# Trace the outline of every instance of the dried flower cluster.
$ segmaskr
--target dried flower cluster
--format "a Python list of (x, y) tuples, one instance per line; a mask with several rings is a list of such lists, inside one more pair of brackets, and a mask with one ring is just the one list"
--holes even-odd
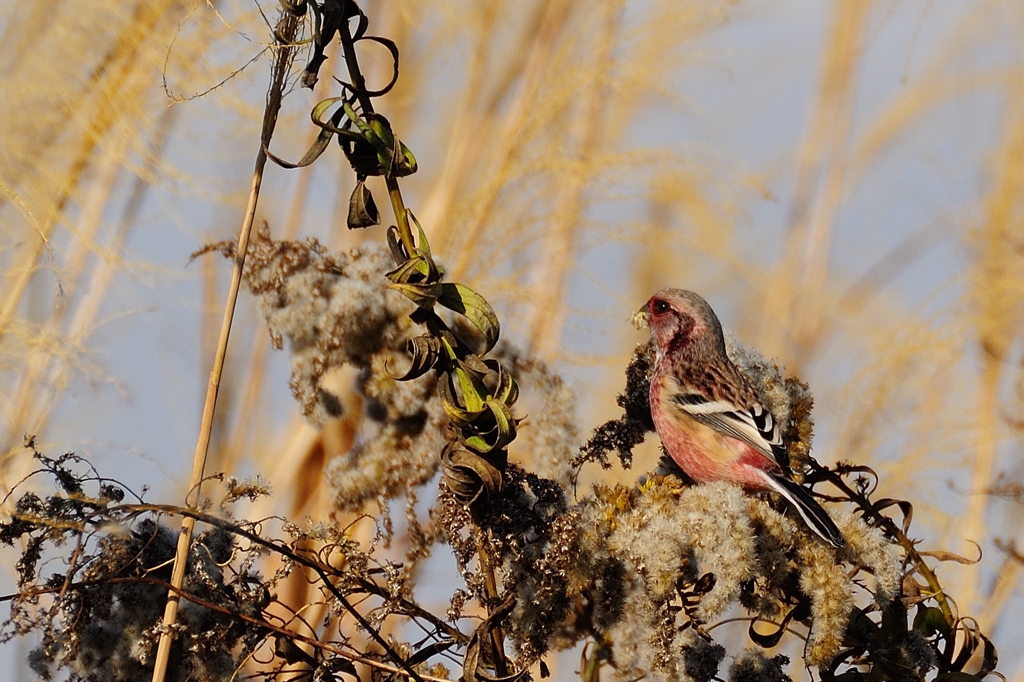
[[(13, 519), (0, 525), (0, 542), (9, 545), (21, 540), (29, 547), (18, 566), (19, 591), (12, 603), (11, 616), (4, 624), (3, 640), (34, 630), (41, 632), (41, 641), (28, 655), (31, 668), (41, 679), (51, 679), (54, 669), (64, 669), (81, 680), (135, 681), (151, 674), (178, 533), (136, 505), (121, 505), (126, 491), (112, 482), (99, 478), (71, 453), (53, 460), (35, 452), (43, 473), (52, 474), (61, 491), (44, 498), (28, 492), (19, 497)], [(224, 528), (214, 527), (194, 537), (183, 590), (191, 596), (181, 606), (170, 680), (220, 681), (229, 677), (261, 638), (238, 615), (258, 616), (269, 603), (273, 583), (260, 580), (250, 569), (257, 556), (234, 562), (235, 536)], [(64, 573), (41, 574), (43, 567), (61, 545), (73, 547)]]
[(894, 551), (882, 534), (851, 514), (837, 514), (837, 523), (852, 539), (840, 558), (799, 524), (772, 509), (765, 500), (745, 495), (737, 487), (723, 483), (684, 488), (674, 476), (652, 476), (641, 486), (602, 487), (544, 525), (547, 537), (522, 547), (507, 570), (518, 597), (511, 627), (526, 663), (544, 652), (545, 643), (562, 648), (588, 636), (606, 644), (619, 680), (645, 674), (657, 679), (710, 679), (718, 673), (717, 663), (706, 677), (691, 671), (695, 659), (706, 660), (706, 645), (712, 640), (701, 630), (738, 601), (753, 615), (772, 621), (792, 612), (812, 628), (806, 658), (813, 665), (825, 664), (838, 652), (857, 591), (854, 578), (861, 571), (874, 575), (872, 589), (863, 599), (884, 606), (898, 593), (901, 574)]
[[(392, 617), (423, 621), (433, 631), (438, 652), (459, 643), (478, 670), (497, 670), (499, 656), (485, 646), (501, 626), (515, 644), (519, 670), (584, 639), (594, 640), (614, 679), (710, 680), (719, 676), (727, 654), (708, 628), (736, 603), (753, 619), (749, 635), (756, 644), (773, 647), (796, 622), (807, 626), (804, 661), (827, 671), (848, 660), (851, 622), (859, 621), (866, 654), (923, 675), (940, 664), (933, 625), (906, 627), (884, 655), (872, 651), (879, 613), (908, 620), (903, 575), (891, 525), (873, 509), (862, 481), (846, 491), (860, 513), (834, 506), (830, 511), (848, 543), (838, 554), (777, 508), (769, 495), (751, 496), (726, 483), (686, 487), (668, 461), (639, 485), (600, 486), (571, 503), (568, 463), (576, 438), (572, 394), (545, 366), (504, 345), (496, 352), (519, 376), (529, 378), (539, 417), (524, 424), (516, 458), (545, 477), (516, 465), (507, 465), (499, 491), (466, 507), (443, 486), (431, 513), (438, 528), (425, 542), (445, 540), (454, 551), (469, 592), (453, 594), (448, 620), (457, 624), (469, 597), (492, 608), (471, 638), (416, 606), (413, 573), (394, 564), (377, 564), (371, 554), (332, 525), (302, 533), (292, 526), (292, 545), (264, 541), (263, 549), (283, 553), (285, 570), (267, 582), (251, 570), (257, 555), (236, 556), (238, 535), (258, 541), (244, 526), (215, 525), (195, 539), (176, 645), (192, 652), (172, 674), (214, 680), (236, 669), (244, 656), (265, 644), (270, 631), (238, 618), (246, 614), (261, 623), (273, 583), (304, 558), (297, 546), (327, 546), (345, 571), (320, 563), (321, 579), (334, 575), (330, 610), (373, 633)], [(293, 356), (293, 390), (312, 415), (330, 415), (332, 401), (321, 382), (338, 365), (356, 365), (367, 420), (376, 424), (364, 440), (329, 465), (340, 509), (358, 509), (369, 499), (405, 495), (413, 502), (437, 472), (444, 422), (429, 374), (410, 382), (398, 382), (388, 370), (403, 361), (404, 344), (410, 335), (409, 305), (386, 289), (384, 252), (369, 248), (344, 256), (329, 255), (316, 243), (274, 242), (263, 234), (253, 245), (248, 281), (280, 346), (288, 338)], [(65, 463), (38, 456), (66, 492), (45, 501), (29, 493), (19, 500), (15, 519), (2, 527), (5, 542), (28, 538), (28, 549), (20, 565), (22, 590), (9, 622), (9, 635), (42, 629), (44, 643), (33, 652), (33, 666), (44, 675), (55, 665), (85, 678), (131, 679), (144, 673), (157, 639), (174, 534), (135, 507), (112, 512), (113, 486), (90, 498)], [(733, 342), (729, 351), (797, 443), (809, 449), (811, 395), (799, 381), (783, 379), (777, 366)], [(645, 407), (651, 348), (640, 347), (628, 372), (623, 418), (601, 428), (582, 450), (581, 459), (598, 459), (614, 447), (627, 463), (630, 450), (650, 429)], [(68, 531), (89, 551), (76, 551), (70, 571), (41, 582), (35, 570), (46, 543), (63, 543)], [(782, 660), (751, 652), (732, 660), (731, 679), (786, 679)], [(347, 670), (352, 661), (321, 652), (306, 662), (310, 669)], [(391, 640), (390, 666), (409, 656), (426, 665), (410, 643)], [(265, 493), (266, 485), (229, 483), (229, 498)], [(350, 601), (359, 594), (373, 594), (381, 600), (360, 615)], [(49, 610), (32, 609), (40, 594), (56, 594)], [(125, 525), (111, 532), (99, 528), (112, 520)]]
[[(408, 315), (416, 308), (400, 293), (389, 289), (386, 274), (392, 263), (388, 249), (372, 243), (346, 254), (331, 254), (314, 239), (301, 242), (272, 240), (264, 228), (250, 244), (244, 281), (256, 299), (276, 348), (282, 348), (287, 340), (292, 365), (291, 390), (306, 416), (315, 426), (342, 415), (342, 403), (328, 379), (345, 366), (354, 368), (365, 411), (361, 439), (351, 451), (330, 461), (327, 475), (335, 492), (335, 506), (341, 510), (360, 511), (368, 501), (387, 501), (429, 481), (439, 469), (438, 454), (444, 442), (444, 412), (439, 402), (432, 399), (437, 381), (429, 374), (410, 381), (398, 381), (392, 373), (408, 363), (406, 345), (416, 330)], [(233, 244), (221, 243), (202, 250), (220, 249), (226, 256), (233, 256)]]

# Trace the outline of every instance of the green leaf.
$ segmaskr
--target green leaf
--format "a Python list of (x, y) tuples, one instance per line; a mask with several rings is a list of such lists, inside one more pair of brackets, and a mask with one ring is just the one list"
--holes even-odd
[(395, 289), (403, 294), (419, 306), (426, 309), (431, 309), (438, 300), (441, 292), (441, 285), (437, 284), (416, 284), (396, 282), (389, 285), (389, 288)]
[(392, 169), (395, 178), (404, 177), (415, 173), (418, 169), (418, 164), (413, 154), (403, 142), (399, 141), (397, 145), (394, 149), (394, 154), (392, 162)]
[(406, 209), (406, 215), (407, 221), (416, 227), (417, 231), (417, 247), (427, 258), (431, 257), (431, 250), (425, 232), (413, 213), (410, 209)]
[(357, 120), (356, 124), (364, 134), (364, 138), (376, 148), (378, 161), (382, 169), (384, 175), (391, 175), (395, 156), (395, 139), (390, 124), (386, 118), (376, 113), (368, 113), (366, 117), (366, 126), (360, 126)]
[(914, 618), (913, 629), (925, 637), (938, 633), (948, 639), (952, 633), (952, 629), (942, 612), (938, 607), (927, 607), (923, 605), (919, 605)]
[(425, 278), (429, 271), (429, 267), (421, 257), (417, 256), (406, 260), (396, 268), (385, 274), (391, 281), (397, 283), (424, 283), (419, 280)]
[(490, 412), (494, 419), (495, 425), (486, 432), (478, 432), (467, 436), (464, 429), (460, 431), (460, 439), (469, 448), (481, 454), (487, 454), (494, 451), (504, 449), (516, 436), (516, 426), (509, 410), (504, 404), (493, 399), (485, 401), (485, 406)]
[(334, 134), (334, 132), (322, 128), (316, 139), (309, 149), (298, 162), (292, 163), (285, 160), (275, 155), (266, 147), (262, 150), (272, 162), (281, 167), (287, 169), (292, 169), (304, 167), (313, 163), (327, 149)]
[(454, 390), (451, 385), (452, 379), (452, 374), (448, 373), (444, 381), (440, 382), (437, 390), (450, 425), (458, 429), (469, 427), (484, 413), (483, 408), (475, 410), (467, 410), (457, 403)]
[(451, 402), (446, 400), (442, 400), (442, 405), (450, 425), (456, 428), (463, 428), (470, 427), (473, 423), (483, 413), (483, 409), (473, 412), (461, 408)]
[(481, 389), (483, 388), (479, 381), (474, 379), (466, 370), (457, 365), (452, 371), (456, 379), (458, 389), (461, 394), (465, 408), (469, 412), (479, 412), (483, 409), (485, 398), (485, 394)]
[[(342, 112), (347, 116), (351, 109), (344, 97), (331, 97), (316, 104), (311, 112), (311, 121), (323, 130), (335, 134), (344, 139), (351, 141), (364, 142), (366, 138), (362, 133), (356, 132), (345, 126), (339, 126)], [(343, 109), (336, 113), (327, 121), (323, 120), (324, 113), (339, 102), (343, 102)], [(352, 116), (356, 115), (352, 112)]]
[(485, 346), (482, 353), (488, 352), (495, 346), (500, 334), (500, 324), (493, 310), (484, 298), (464, 285), (452, 283), (441, 284), (441, 291), (437, 301), (441, 305), (465, 317), (483, 336)]

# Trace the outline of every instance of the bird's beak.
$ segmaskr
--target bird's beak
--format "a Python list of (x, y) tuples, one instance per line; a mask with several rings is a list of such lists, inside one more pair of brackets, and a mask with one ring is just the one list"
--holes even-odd
[(650, 312), (647, 304), (646, 303), (632, 315), (631, 321), (635, 328), (640, 329), (645, 328), (649, 328)]

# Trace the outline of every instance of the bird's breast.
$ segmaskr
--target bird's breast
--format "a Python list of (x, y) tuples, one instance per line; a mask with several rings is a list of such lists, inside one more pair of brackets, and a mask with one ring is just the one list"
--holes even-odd
[(651, 398), (652, 417), (657, 431), (668, 454), (685, 473), (698, 483), (724, 480), (734, 482), (750, 488), (764, 488), (763, 478), (756, 470), (767, 468), (767, 458), (746, 443), (716, 430), (694, 419), (672, 401), (673, 390), (671, 378), (657, 373), (652, 377)]

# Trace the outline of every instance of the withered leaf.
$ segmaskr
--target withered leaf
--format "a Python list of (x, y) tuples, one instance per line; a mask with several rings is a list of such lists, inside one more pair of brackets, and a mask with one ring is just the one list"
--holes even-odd
[(394, 378), (399, 381), (408, 381), (418, 378), (434, 367), (441, 356), (441, 344), (440, 340), (429, 335), (423, 335), (410, 339), (407, 343), (407, 351), (412, 357), (412, 363), (409, 369), (403, 374)]
[(497, 676), (489, 674), (483, 664), (482, 646), (491, 646), (493, 629), (511, 612), (515, 605), (515, 599), (510, 595), (503, 604), (490, 614), (473, 633), (466, 651), (463, 668), (463, 679), (467, 682), (516, 682), (523, 679), (527, 672), (525, 668), (507, 676)]
[(380, 223), (379, 211), (374, 201), (372, 194), (363, 180), (358, 180), (350, 198), (347, 221), (348, 228), (353, 229), (369, 227)]
[(443, 451), (441, 457), (443, 477), (448, 488), (461, 503), (468, 506), (474, 502), (482, 495), (492, 497), (501, 491), (502, 483), (502, 472), (490, 462), (479, 455), (460, 448), (450, 442)]

